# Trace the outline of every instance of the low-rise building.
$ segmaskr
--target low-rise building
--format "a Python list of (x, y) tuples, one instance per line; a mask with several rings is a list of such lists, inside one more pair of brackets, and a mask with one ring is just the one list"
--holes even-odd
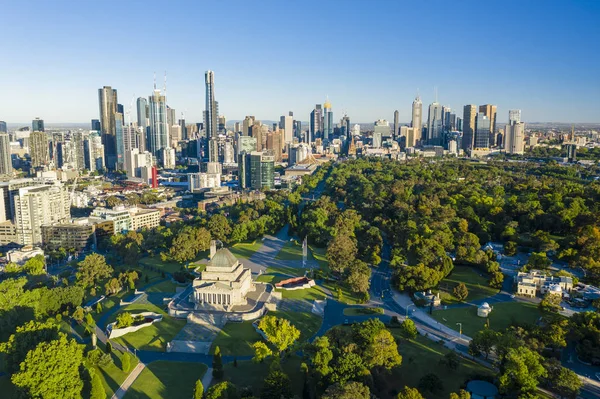
[(85, 221), (79, 220), (78, 222), (70, 223), (58, 223), (42, 226), (42, 241), (45, 248), (52, 249), (60, 249), (58, 248), (72, 249), (79, 251), (84, 250), (94, 244), (95, 238), (95, 225)]
[(156, 209), (133, 208), (129, 210), (131, 217), (131, 230), (138, 230), (145, 227), (149, 229), (160, 226), (160, 210)]
[[(539, 293), (543, 295), (550, 291), (554, 285), (561, 288), (561, 292), (570, 293), (573, 288), (573, 282), (571, 277), (561, 276), (549, 276), (539, 270), (532, 270), (527, 273), (523, 272), (519, 272), (516, 279), (516, 293), (523, 296), (534, 297)], [(557, 290), (553, 289), (553, 293)]]
[(44, 252), (41, 248), (29, 246), (25, 246), (19, 249), (14, 249), (7, 252), (7, 259), (9, 262), (21, 265), (25, 264), (29, 259), (33, 258), (38, 255), (44, 256)]

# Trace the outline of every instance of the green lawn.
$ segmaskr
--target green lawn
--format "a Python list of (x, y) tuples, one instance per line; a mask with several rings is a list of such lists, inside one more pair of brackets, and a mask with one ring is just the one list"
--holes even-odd
[(256, 281), (270, 283), (274, 284), (289, 278), (296, 277), (304, 276), (307, 270), (303, 268), (299, 268), (280, 266), (282, 267), (270, 267), (266, 269), (265, 273), (264, 273), (257, 277)]
[(231, 247), (229, 249), (233, 255), (237, 257), (237, 258), (246, 259), (250, 258), (263, 244), (261, 240), (258, 239), (252, 242), (240, 243), (235, 244)]
[[(254, 397), (260, 397), (260, 392), (262, 388), (264, 380), (269, 372), (270, 362), (266, 361), (258, 364), (254, 363), (250, 360), (245, 361), (239, 361), (236, 368), (231, 362), (224, 365), (224, 379), (230, 381), (236, 385), (238, 389), (245, 388), (251, 388)], [(303, 374), (300, 368), (302, 361), (300, 357), (294, 355), (281, 361), (281, 365), (284, 372), (290, 377), (291, 381), (292, 391), (298, 398), (302, 397), (303, 379)], [(219, 381), (213, 380), (213, 384)]]
[(257, 333), (252, 325), (252, 321), (246, 321), (239, 323), (231, 322), (227, 323), (217, 336), (213, 342), (210, 352), (212, 354), (218, 345), (223, 355), (242, 356), (250, 356), (254, 355), (254, 351), (252, 345), (256, 342), (261, 340), (261, 336)]
[(343, 314), (347, 316), (354, 316), (375, 315), (380, 315), (384, 314), (384, 310), (383, 308), (371, 307), (354, 307), (350, 308), (346, 308), (343, 310)]
[[(532, 324), (536, 322), (541, 315), (535, 304), (524, 302), (505, 302), (494, 305), (489, 317), (490, 328), (497, 331), (505, 329), (514, 323), (525, 323)], [(478, 331), (484, 328), (486, 323), (486, 319), (477, 316), (477, 307), (473, 306), (454, 308), (446, 310), (440, 310), (434, 311), (432, 316), (437, 320), (451, 328), (458, 331), (459, 327), (455, 323), (462, 322), (462, 329), (464, 334), (471, 337)]]
[(394, 369), (385, 377), (385, 381), (378, 396), (382, 399), (388, 399), (395, 398), (397, 394), (404, 386), (417, 387), (421, 378), (428, 373), (435, 373), (443, 382), (443, 390), (434, 394), (427, 392), (421, 392), (427, 399), (448, 399), (450, 392), (456, 392), (469, 380), (469, 376), (473, 374), (493, 374), (493, 371), (467, 359), (461, 359), (461, 364), (457, 370), (450, 370), (439, 362), (449, 350), (438, 343), (432, 341), (419, 335), (415, 341), (407, 341), (400, 338), (400, 329), (391, 329), (393, 335), (400, 340), (399, 347), (399, 352), (402, 356), (402, 363), (400, 367)]
[(163, 315), (163, 320), (152, 325), (139, 330), (114, 339), (115, 342), (131, 347), (142, 350), (164, 351), (167, 345), (186, 324), (186, 320), (178, 319), (170, 317), (161, 309), (156, 306), (149, 304), (133, 304), (120, 309), (110, 317), (108, 322), (115, 321), (118, 314), (125, 312), (136, 313), (144, 311), (149, 311), (159, 313)]
[(488, 286), (488, 278), (482, 272), (470, 267), (464, 266), (456, 266), (451, 273), (451, 274), (441, 281), (438, 286), (444, 303), (448, 304), (459, 303), (458, 299), (454, 297), (452, 293), (454, 288), (461, 282), (465, 284), (469, 293), (466, 302), (486, 298), (497, 294), (499, 290)]
[(312, 313), (306, 312), (282, 311), (275, 311), (273, 312), (269, 312), (268, 315), (284, 318), (290, 321), (294, 326), (300, 330), (301, 334), (299, 341), (304, 342), (313, 337), (317, 333), (321, 326), (322, 322), (322, 318)]
[[(349, 305), (354, 305), (362, 303), (360, 297), (357, 293), (352, 292), (348, 286), (340, 281), (328, 280), (324, 281), (322, 285), (329, 290), (334, 298), (339, 301), (345, 303)], [(341, 288), (342, 298), (338, 298), (338, 288)]]
[[(120, 386), (125, 380), (128, 375), (129, 374), (122, 371), (121, 359), (123, 355), (121, 352), (114, 350), (110, 353), (113, 359), (113, 363), (107, 366), (101, 367), (97, 367), (96, 369), (102, 380), (107, 396), (110, 397)], [(132, 357), (131, 366), (131, 371), (138, 363), (138, 359)], [(105, 351), (105, 345), (98, 341), (98, 347)]]
[(316, 285), (316, 286), (310, 288), (298, 290), (276, 290), (282, 293), (282, 298), (287, 299), (294, 299), (311, 301), (318, 300), (323, 300), (326, 298), (326, 294), (320, 286)]
[(98, 314), (95, 310), (91, 312), (93, 317), (96, 322), (109, 310), (116, 306), (118, 307), (120, 303), (121, 299), (122, 299), (132, 294), (131, 291), (122, 291), (115, 295), (106, 298), (100, 302), (102, 307), (102, 312)]
[(2, 393), (0, 396), (4, 398), (10, 399), (15, 398), (17, 397), (17, 393), (16, 388), (12, 383), (9, 375), (5, 375), (1, 377), (0, 378), (0, 392)]
[(177, 284), (173, 283), (171, 280), (167, 280), (152, 286), (146, 289), (145, 292), (150, 293), (157, 292), (174, 293), (176, 292)]
[[(163, 261), (160, 256), (149, 256), (143, 258), (139, 260), (138, 264), (145, 265), (155, 267), (162, 271), (170, 273), (174, 273), (181, 270), (183, 265), (185, 268), (185, 263), (181, 263), (171, 260)], [(200, 261), (207, 258), (208, 254), (208, 251), (200, 251), (196, 257), (193, 261), (189, 262), (189, 266), (194, 268), (198, 265)]]
[[(295, 241), (288, 241), (276, 256), (276, 259), (283, 260), (302, 260), (303, 256), (302, 246), (301, 242)], [(328, 267), (328, 263), (325, 254), (325, 248), (319, 248), (309, 245), (308, 256), (308, 260), (316, 260), (323, 271), (327, 272), (329, 271)]]
[(202, 378), (208, 367), (201, 363), (176, 362), (156, 361), (147, 365), (129, 389), (128, 389), (124, 398), (129, 399), (165, 399), (192, 398), (194, 387), (197, 380)]

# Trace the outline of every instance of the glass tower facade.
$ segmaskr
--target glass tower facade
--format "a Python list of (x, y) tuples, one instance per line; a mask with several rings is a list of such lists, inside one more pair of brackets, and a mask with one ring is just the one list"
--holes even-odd
[(475, 133), (474, 148), (478, 148), (482, 149), (485, 148), (489, 148), (489, 144), (490, 126), (491, 126), (490, 119), (482, 113), (478, 113), (476, 117), (476, 126)]
[(169, 146), (166, 99), (159, 89), (155, 89), (153, 95), (149, 97), (150, 122), (147, 147), (149, 152), (150, 152), (156, 157), (158, 157), (161, 149)]

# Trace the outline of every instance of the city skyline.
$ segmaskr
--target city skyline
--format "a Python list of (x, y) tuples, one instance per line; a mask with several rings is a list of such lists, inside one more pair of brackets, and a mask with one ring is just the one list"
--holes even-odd
[[(402, 123), (410, 122), (411, 102), (418, 91), (425, 107), (434, 102), (434, 87), (438, 87), (438, 103), (458, 110), (467, 104), (494, 104), (498, 106), (499, 123), (506, 123), (507, 109), (522, 109), (525, 122), (598, 122), (600, 79), (591, 67), (600, 57), (587, 46), (600, 38), (600, 30), (594, 22), (600, 14), (600, 3), (580, 2), (557, 4), (533, 2), (496, 5), (467, 2), (452, 5), (453, 21), (448, 23), (446, 9), (435, 4), (415, 4), (410, 7), (384, 1), (366, 5), (351, 2), (344, 7), (335, 2), (320, 5), (318, 13), (312, 13), (310, 5), (263, 3), (258, 6), (237, 2), (229, 5), (181, 3), (176, 7), (162, 7), (161, 20), (166, 34), (157, 36), (152, 48), (170, 49), (173, 56), (157, 58), (154, 51), (134, 51), (135, 63), (121, 62), (133, 52), (125, 43), (139, 34), (137, 21), (149, 20), (158, 5), (141, 8), (129, 3), (119, 3), (118, 14), (110, 6), (79, 3), (55, 7), (39, 2), (6, 5), (5, 32), (16, 32), (4, 47), (4, 55), (9, 61), (0, 66), (2, 76), (12, 76), (4, 84), (0, 119), (12, 123), (22, 123), (38, 116), (48, 123), (80, 123), (99, 118), (96, 93), (99, 87), (110, 86), (118, 90), (122, 99), (145, 97), (151, 92), (154, 73), (168, 73), (169, 104), (189, 121), (202, 122), (204, 110), (204, 71), (213, 69), (218, 87), (219, 113), (231, 120), (243, 120), (245, 114), (276, 121), (290, 111), (306, 122), (313, 107), (330, 99), (335, 121), (345, 112), (356, 122), (367, 123), (383, 118), (390, 120), (396, 108)], [(93, 15), (97, 19), (110, 18), (113, 29), (104, 36), (88, 28), (86, 18), (73, 18), (79, 15)], [(258, 15), (265, 23), (264, 33), (249, 31), (244, 22), (245, 15)], [(273, 20), (280, 15), (289, 15), (302, 22), (297, 30)], [(205, 13), (225, 16), (227, 29), (220, 29), (220, 21), (203, 18), (203, 24), (191, 23)], [(382, 15), (402, 15), (402, 24), (378, 20)], [(15, 61), (29, 58), (31, 46), (43, 64)], [(472, 47), (465, 43), (487, 34), (485, 46)], [(198, 38), (216, 33), (215, 39), (198, 46)], [(17, 29), (24, 18), (29, 21), (30, 30)], [(431, 45), (438, 48), (439, 57), (429, 57)], [(422, 22), (426, 14), (430, 25), (438, 28), (428, 29)], [(523, 18), (514, 18), (515, 8)], [(110, 57), (106, 57), (105, 48), (111, 48)], [(55, 101), (57, 92), (61, 94), (61, 101)], [(254, 57), (245, 56), (250, 48)]]

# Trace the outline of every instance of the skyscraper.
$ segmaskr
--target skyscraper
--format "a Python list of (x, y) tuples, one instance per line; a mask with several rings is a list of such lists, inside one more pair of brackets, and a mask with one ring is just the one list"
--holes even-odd
[(327, 99), (324, 105), (323, 126), (323, 141), (326, 143), (333, 138), (333, 115), (331, 107), (331, 104), (328, 99)]
[(274, 169), (275, 155), (270, 151), (264, 151), (262, 152), (254, 152), (250, 153), (250, 187), (255, 190), (268, 189), (274, 189)]
[(341, 120), (340, 123), (341, 125), (342, 135), (344, 135), (346, 139), (350, 138), (351, 134), (351, 132), (350, 119), (348, 115), (344, 115)]
[(97, 119), (92, 119), (91, 122), (91, 130), (94, 131), (101, 131), (101, 125), (99, 120)]
[(490, 139), (489, 143), (493, 146), (495, 143), (496, 119), (497, 109), (496, 105), (485, 104), (487, 105), (479, 105), (479, 112), (484, 114), (490, 121), (490, 130), (489, 135)]
[(45, 132), (44, 124), (44, 120), (39, 118), (40, 117), (36, 117), (32, 122), (32, 131)]
[(428, 115), (427, 130), (427, 143), (430, 144), (439, 145), (441, 140), (442, 126), (442, 107), (437, 101), (429, 105)]
[(147, 146), (150, 153), (156, 157), (160, 156), (160, 149), (170, 146), (169, 145), (167, 118), (166, 97), (162, 95), (160, 89), (154, 89), (153, 95), (149, 97), (149, 106), (150, 122)]
[(204, 125), (208, 139), (209, 138), (217, 137), (218, 119), (218, 112), (217, 105), (215, 100), (214, 85), (214, 72), (210, 70), (205, 72), (205, 84), (206, 92), (205, 105), (206, 111), (205, 109)]
[(450, 119), (451, 109), (450, 107), (442, 106), (442, 131), (447, 132), (451, 130), (450, 127)]
[(46, 133), (39, 131), (35, 131), (30, 134), (29, 143), (29, 149), (31, 161), (31, 166), (34, 168), (41, 167), (48, 164), (49, 156), (49, 152), (48, 139)]
[(521, 110), (509, 110), (509, 122), (505, 128), (505, 142), (504, 144), (505, 152), (509, 154), (524, 154), (524, 139), (525, 125), (520, 121), (521, 117)]
[(75, 166), (76, 170), (81, 170), (85, 169), (85, 161), (83, 139), (83, 134), (80, 132), (74, 132), (71, 137), (72, 147)]
[(100, 119), (102, 143), (104, 145), (105, 161), (106, 168), (113, 169), (117, 163), (116, 142), (115, 138), (116, 134), (115, 121), (115, 114), (117, 110), (118, 101), (117, 96), (117, 90), (113, 89), (109, 86), (105, 86), (101, 89), (99, 89), (99, 101)]
[(7, 127), (7, 123), (4, 121), (0, 121), (0, 133), (8, 133)]
[(142, 97), (139, 97), (136, 102), (137, 108), (137, 124), (139, 128), (146, 129), (148, 126), (148, 121), (149, 117), (148, 112), (148, 103), (146, 99)]
[(123, 114), (118, 111), (115, 115), (115, 131), (116, 153), (116, 163), (115, 168), (118, 170), (124, 170), (125, 143)]
[(323, 130), (323, 112), (321, 104), (316, 104), (315, 109), (311, 112), (310, 117), (310, 128), (309, 133), (307, 139), (307, 143), (309, 144), (317, 138), (322, 136)]
[(388, 121), (380, 119), (374, 122), (373, 143), (373, 148), (381, 148), (383, 140), (390, 137), (390, 126)]
[(255, 120), (255, 116), (245, 116), (245, 118), (242, 124), (242, 134), (246, 136), (251, 136), (252, 134), (252, 130), (251, 130)]
[(280, 119), (279, 128), (284, 131), (284, 139), (285, 143), (289, 143), (293, 142), (294, 133), (293, 112), (290, 111), (288, 115), (281, 116)]
[(422, 103), (418, 94), (412, 104), (412, 114), (411, 127), (413, 127), (418, 135), (420, 140), (422, 125)]
[(4, 176), (12, 174), (11, 152), (9, 134), (2, 132), (0, 135), (0, 175), (4, 175)]
[(399, 111), (395, 109), (394, 114), (393, 131), (392, 136), (395, 137), (398, 135), (399, 131)]
[(471, 104), (469, 105), (465, 105), (463, 111), (462, 127), (463, 133), (462, 145), (462, 149), (466, 151), (473, 148), (474, 144), (475, 132), (475, 121), (477, 113), (477, 107)]
[(474, 148), (479, 149), (484, 149), (489, 148), (490, 140), (490, 130), (491, 122), (489, 118), (484, 114), (480, 112), (476, 117), (476, 125), (474, 143)]

